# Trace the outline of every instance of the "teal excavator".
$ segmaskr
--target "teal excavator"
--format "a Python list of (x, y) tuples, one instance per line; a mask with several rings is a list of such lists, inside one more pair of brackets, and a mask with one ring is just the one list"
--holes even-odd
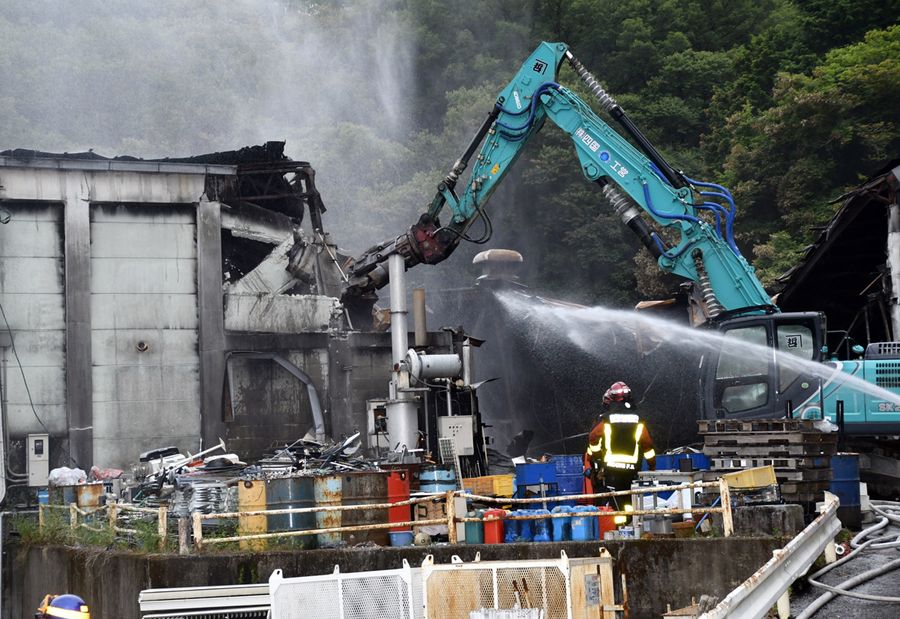
[[(529, 141), (550, 120), (571, 138), (584, 176), (599, 185), (604, 198), (658, 262), (661, 269), (693, 282), (693, 298), (707, 324), (746, 346), (763, 346), (785, 354), (746, 355), (739, 346), (727, 347), (703, 361), (700, 418), (778, 418), (786, 416), (831, 420), (853, 435), (900, 435), (900, 368), (896, 347), (889, 343), (873, 344), (859, 360), (827, 361), (825, 317), (821, 312), (779, 312), (737, 247), (732, 233), (736, 207), (729, 191), (719, 184), (695, 180), (669, 165), (618, 104), (563, 43), (541, 42), (503, 91), (461, 157), (439, 185), (427, 211), (403, 234), (369, 249), (351, 265), (342, 300), (347, 308), (373, 302), (374, 292), (388, 282), (388, 272), (383, 263), (392, 255), (402, 255), (407, 269), (420, 263), (435, 264), (447, 258), (462, 241), (484, 242), (491, 232), (491, 221), (485, 210), (488, 201)], [(568, 62), (602, 107), (636, 145), (626, 140), (574, 93), (557, 82), (562, 63)], [(850, 375), (883, 389), (859, 389), (866, 384), (847, 385)], [(481, 219), (485, 230), (481, 238), (472, 238), (470, 230)], [(475, 156), (468, 181), (460, 188), (460, 178)]]

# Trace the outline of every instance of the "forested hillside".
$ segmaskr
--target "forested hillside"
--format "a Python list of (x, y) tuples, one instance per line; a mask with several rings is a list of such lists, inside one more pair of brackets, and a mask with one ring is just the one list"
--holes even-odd
[[(811, 227), (825, 222), (837, 206), (830, 202), (900, 152), (900, 0), (361, 0), (357, 1), (249, 0), (241, 2), (6, 2), (0, 11), (0, 147), (71, 151), (91, 148), (104, 155), (174, 156), (234, 148), (271, 139), (286, 139), (291, 156), (314, 163), (328, 210), (327, 221), (339, 242), (356, 252), (411, 223), (490, 108), (497, 93), (540, 40), (564, 40), (677, 168), (730, 186), (738, 200), (737, 239), (767, 284), (786, 269), (811, 238)], [(580, 301), (627, 305), (671, 288), (582, 177), (566, 137), (549, 125), (528, 147), (516, 170), (491, 204), (496, 234), (490, 243), (524, 252), (532, 285)], [(467, 258), (478, 248), (465, 248), (434, 271), (447, 286), (469, 280)], [(566, 68), (560, 81), (586, 96), (574, 74)]]

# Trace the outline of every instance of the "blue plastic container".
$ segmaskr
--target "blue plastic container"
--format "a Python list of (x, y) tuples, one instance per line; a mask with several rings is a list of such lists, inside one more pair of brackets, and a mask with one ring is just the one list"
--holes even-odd
[(600, 510), (595, 506), (589, 504), (584, 511), (588, 516), (591, 527), (591, 535), (590, 539), (595, 540), (599, 540), (599, 520)]
[(455, 471), (449, 469), (438, 467), (434, 467), (421, 471), (420, 476), (420, 483), (419, 492), (445, 492), (455, 490), (457, 485)]
[[(552, 541), (550, 518), (545, 518), (533, 521), (534, 533), (533, 542), (548, 542)], [(550, 511), (546, 509), (531, 510), (532, 515), (538, 515), (549, 516)]]
[[(504, 521), (504, 543), (512, 543), (518, 540), (521, 521), (508, 519)], [(510, 511), (508, 515), (513, 516), (517, 515), (517, 511)]]
[[(552, 524), (552, 533), (554, 541), (567, 541), (571, 540), (571, 516), (564, 518), (555, 518), (551, 520)], [(572, 513), (571, 507), (567, 505), (559, 505), (550, 511), (555, 514), (562, 513)]]
[(593, 506), (578, 505), (572, 508), (573, 514), (571, 521), (571, 537), (572, 541), (589, 541), (593, 539), (594, 529), (594, 524), (592, 523), (597, 521), (596, 517), (591, 514), (594, 510)]
[[(533, 541), (534, 535), (534, 520), (518, 520), (520, 526), (519, 529), (518, 541), (527, 542)], [(521, 516), (532, 515), (535, 510), (516, 510), (513, 514)]]
[(49, 492), (48, 488), (40, 488), (37, 493), (38, 503), (45, 505), (49, 503)]
[(414, 535), (412, 531), (398, 531), (389, 533), (390, 540), (390, 544), (392, 547), (409, 546), (413, 544)]
[(832, 479), (830, 483), (829, 490), (839, 497), (840, 503), (837, 514), (839, 519), (844, 526), (853, 529), (858, 529), (861, 525), (861, 506), (859, 470), (859, 455), (854, 453), (841, 453), (831, 457)]

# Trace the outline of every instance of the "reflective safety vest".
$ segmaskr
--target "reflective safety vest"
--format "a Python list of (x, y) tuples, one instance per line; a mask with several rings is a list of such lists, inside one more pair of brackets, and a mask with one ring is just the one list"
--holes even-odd
[(603, 432), (597, 432), (597, 428), (592, 431), (589, 440), (587, 454), (595, 466), (600, 463), (605, 467), (626, 470), (636, 470), (642, 456), (648, 460), (656, 457), (648, 432), (637, 414), (617, 413), (608, 415), (598, 426)]

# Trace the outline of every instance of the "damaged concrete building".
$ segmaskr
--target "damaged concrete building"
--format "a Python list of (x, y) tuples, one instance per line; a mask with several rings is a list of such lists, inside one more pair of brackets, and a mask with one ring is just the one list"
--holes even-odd
[[(22, 471), (26, 434), (50, 433), (50, 467), (62, 465), (128, 467), (141, 452), (167, 445), (195, 452), (224, 438), (229, 450), (252, 459), (274, 445), (288, 443), (308, 433), (337, 437), (366, 429), (366, 400), (385, 396), (391, 363), (390, 334), (371, 330), (339, 305), (342, 257), (322, 224), (323, 205), (310, 164), (286, 158), (281, 141), (265, 145), (181, 159), (142, 160), (128, 157), (104, 158), (93, 153), (57, 154), (20, 150), (0, 152), (0, 208), (6, 224), (0, 226), (0, 299), (8, 324), (0, 323), (3, 408), (12, 467)], [(429, 345), (451, 345), (451, 333), (429, 333)]]

